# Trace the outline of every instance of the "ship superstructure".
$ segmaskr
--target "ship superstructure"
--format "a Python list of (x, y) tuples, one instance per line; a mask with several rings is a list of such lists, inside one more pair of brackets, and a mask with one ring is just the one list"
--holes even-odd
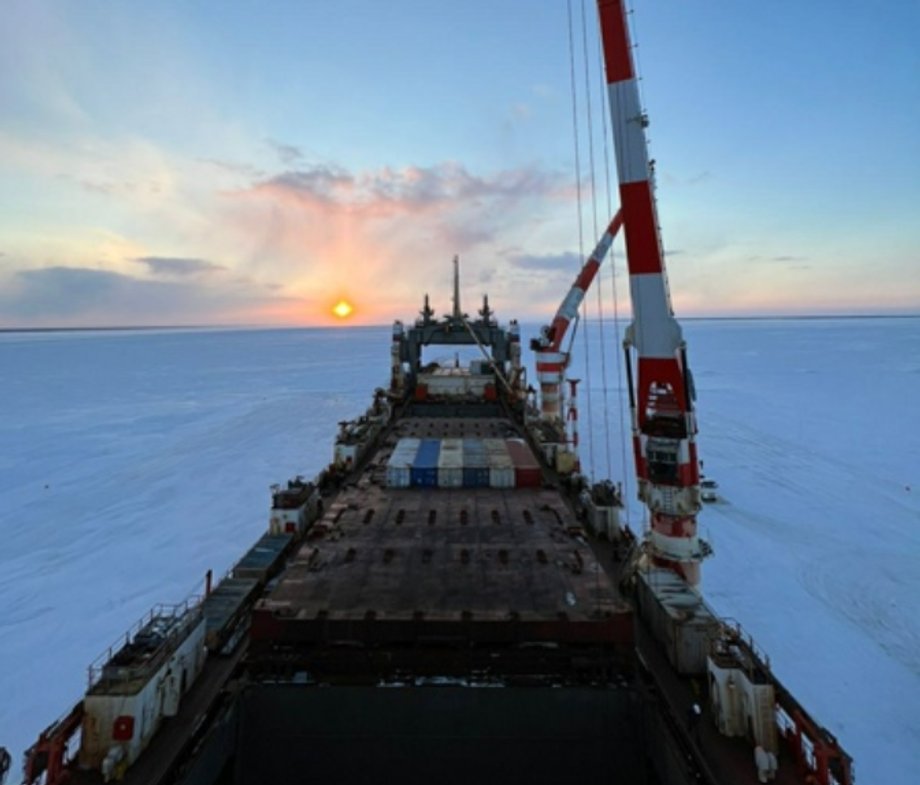
[[(156, 609), (91, 667), (88, 693), (63, 719), (49, 726), (26, 756), (25, 782), (54, 784), (109, 781), (233, 785), (301, 782), (308, 777), (346, 783), (382, 777), (405, 783), (440, 781), (691, 783), (853, 783), (850, 759), (831, 735), (812, 719), (771, 672), (768, 659), (736, 624), (721, 619), (699, 593), (699, 563), (709, 550), (695, 532), (701, 501), (692, 377), (680, 328), (671, 308), (644, 132), (648, 120), (639, 103), (625, 11), (620, 0), (599, 1), (621, 204), (552, 321), (532, 342), (540, 394), (527, 383), (518, 324), (501, 325), (485, 297), (475, 318), (462, 311), (457, 259), (451, 309), (438, 319), (426, 296), (417, 320), (392, 326), (390, 383), (376, 390), (365, 414), (339, 425), (329, 465), (313, 479), (296, 478), (272, 488), (267, 531), (226, 575), (180, 606)], [(639, 497), (648, 509), (650, 526), (643, 534), (623, 525), (621, 487), (611, 479), (593, 485), (579, 472), (575, 381), (566, 379), (565, 334), (621, 226), (625, 232), (633, 311), (625, 352)], [(431, 359), (431, 347), (472, 347), (479, 355), (465, 363)]]

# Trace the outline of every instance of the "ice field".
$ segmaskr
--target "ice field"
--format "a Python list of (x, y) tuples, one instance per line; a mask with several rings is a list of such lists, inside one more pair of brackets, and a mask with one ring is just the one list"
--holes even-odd
[[(313, 476), (329, 459), (337, 422), (363, 413), (374, 387), (388, 383), (389, 333), (387, 327), (331, 330), (230, 330), (0, 334), (0, 733), (0, 743), (13, 752), (16, 770), (24, 747), (83, 695), (87, 665), (156, 602), (172, 602), (201, 589), (208, 567), (220, 576), (267, 527), (270, 485), (298, 474)], [(915, 783), (920, 766), (920, 352), (920, 318), (690, 321), (684, 324), (699, 400), (700, 448), (705, 474), (719, 480), (721, 499), (703, 510), (700, 529), (716, 551), (703, 568), (703, 592), (719, 614), (737, 619), (770, 656), (776, 674), (853, 756), (860, 785)], [(586, 370), (579, 337), (573, 374), (581, 377), (583, 459), (593, 459), (595, 477), (623, 478), (615, 350), (607, 354), (607, 394), (597, 356)], [(633, 528), (642, 528), (642, 512), (634, 501), (630, 513)], [(589, 411), (595, 438), (585, 443)], [(590, 326), (588, 343), (599, 344), (596, 326)], [(536, 329), (524, 326), (525, 345)], [(609, 326), (604, 343), (615, 344)], [(609, 423), (610, 450), (603, 445)]]

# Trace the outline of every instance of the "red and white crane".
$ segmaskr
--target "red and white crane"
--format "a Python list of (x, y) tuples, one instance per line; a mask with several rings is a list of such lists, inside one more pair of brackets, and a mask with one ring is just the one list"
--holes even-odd
[(579, 272), (572, 286), (560, 305), (551, 324), (543, 327), (538, 338), (531, 343), (536, 355), (535, 361), (537, 377), (540, 387), (541, 414), (545, 420), (561, 422), (562, 417), (562, 381), (569, 362), (569, 353), (563, 350), (563, 342), (571, 322), (577, 318), (579, 308), (585, 296), (612, 244), (615, 237), (622, 225), (622, 213), (618, 210), (587, 260)]
[[(653, 170), (649, 159), (645, 131), (648, 121), (642, 109), (629, 36), (626, 13), (622, 0), (598, 0), (611, 121), (615, 149), (633, 316), (624, 341), (629, 388), (634, 454), (641, 500), (647, 505), (650, 516), (649, 542), (653, 561), (676, 571), (691, 585), (698, 585), (705, 548), (698, 539), (696, 515), (700, 508), (699, 468), (695, 438), (697, 427), (693, 403), (694, 395), (683, 336), (672, 310), (653, 191)], [(633, 374), (633, 356), (638, 366)]]

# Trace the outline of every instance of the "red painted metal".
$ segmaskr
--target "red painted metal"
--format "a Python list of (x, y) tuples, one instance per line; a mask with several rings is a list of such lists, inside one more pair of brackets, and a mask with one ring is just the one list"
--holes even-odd
[[(836, 739), (823, 728), (818, 726), (798, 705), (790, 706), (789, 714), (794, 721), (794, 734), (787, 738), (796, 762), (798, 772), (806, 784), (810, 781), (818, 785), (853, 785), (852, 763), (850, 758), (840, 747)], [(814, 766), (812, 766), (806, 754), (803, 739), (807, 739), (812, 748)]]
[(561, 419), (561, 390), (562, 378), (568, 365), (568, 355), (562, 352), (563, 343), (571, 322), (577, 317), (578, 309), (586, 294), (623, 223), (622, 213), (618, 210), (580, 271), (560, 305), (550, 325), (543, 328), (543, 335), (533, 343), (533, 347), (536, 352), (536, 370), (541, 386), (542, 412), (547, 419)]
[(514, 466), (516, 487), (539, 487), (542, 483), (542, 471), (530, 448), (523, 439), (507, 438), (505, 444)]
[(624, 216), (627, 263), (630, 275), (657, 273), (663, 272), (664, 264), (657, 229), (657, 218), (649, 180), (620, 184), (620, 195)]
[(116, 718), (113, 724), (113, 729), (112, 738), (116, 741), (128, 741), (132, 739), (134, 734), (135, 718), (130, 715), (123, 715)]
[(619, 45), (622, 41), (627, 39), (626, 22), (621, 3), (617, 0), (600, 0), (598, 4), (601, 28), (605, 31), (603, 38), (603, 44), (606, 72), (608, 76), (608, 81), (619, 81), (632, 78), (634, 74), (632, 60), (629, 49)]
[(24, 781), (25, 785), (63, 785), (69, 780), (70, 776), (67, 766), (68, 743), (80, 728), (84, 714), (84, 708), (82, 700), (64, 717), (51, 725), (42, 732), (35, 744), (25, 752)]
[[(573, 284), (556, 313), (550, 327), (550, 343), (541, 351), (546, 352), (558, 352), (561, 348), (570, 323), (577, 312), (577, 308), (593, 281), (609, 249), (610, 245), (624, 223), (624, 217), (619, 209), (611, 220), (600, 240), (579, 272)], [(578, 298), (573, 311), (571, 301)], [(538, 353), (538, 368), (541, 361)]]
[[(653, 176), (644, 129), (648, 121), (642, 111), (632, 56), (626, 12), (622, 0), (598, 0), (611, 114), (611, 129), (616, 150), (618, 174), (634, 318), (626, 339), (637, 357), (637, 374), (631, 397), (634, 451), (641, 496), (650, 509), (653, 534), (671, 538), (676, 527), (680, 537), (696, 538), (696, 526), (682, 523), (690, 513), (693, 517), (699, 509), (699, 471), (695, 441), (696, 428), (683, 337), (672, 312), (652, 182)], [(686, 550), (687, 556), (675, 562), (658, 537), (650, 540), (656, 562), (673, 569), (694, 585), (699, 579), (698, 548), (694, 542)], [(632, 365), (632, 353), (627, 351), (627, 362)]]

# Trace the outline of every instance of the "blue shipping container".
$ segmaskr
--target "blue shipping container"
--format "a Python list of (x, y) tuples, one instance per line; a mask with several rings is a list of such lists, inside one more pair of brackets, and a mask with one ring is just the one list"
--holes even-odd
[(437, 487), (438, 467), (440, 449), (440, 441), (432, 439), (423, 439), (420, 445), (411, 469), (411, 485), (415, 487)]
[(463, 440), (463, 487), (489, 487), (490, 481), (490, 475), (488, 457), (484, 443), (482, 439), (472, 439), (468, 438)]
[(463, 487), (471, 488), (482, 487), (489, 487), (490, 483), (490, 472), (489, 467), (483, 467), (479, 466), (473, 467), (467, 466), (463, 468)]

